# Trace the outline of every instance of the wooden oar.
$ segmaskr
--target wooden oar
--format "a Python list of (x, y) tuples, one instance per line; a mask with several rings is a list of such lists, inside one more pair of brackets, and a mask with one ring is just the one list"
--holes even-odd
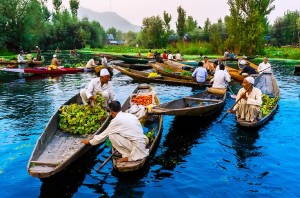
[(116, 150), (105, 160), (97, 170), (98, 171), (111, 159), (114, 155), (115, 154), (117, 153), (117, 150)]
[(240, 97), (231, 107), (230, 109), (226, 111), (226, 113), (221, 120), (218, 121), (218, 123), (221, 123), (222, 121), (234, 107), (242, 98), (253, 85), (251, 84), (246, 90)]

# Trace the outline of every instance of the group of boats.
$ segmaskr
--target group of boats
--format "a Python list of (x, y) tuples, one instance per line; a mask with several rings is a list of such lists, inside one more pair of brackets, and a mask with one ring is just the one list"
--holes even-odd
[[(107, 118), (100, 128), (93, 133), (91, 137), (87, 135), (75, 135), (61, 131), (58, 126), (59, 116), (58, 110), (47, 125), (44, 131), (38, 140), (30, 158), (27, 167), (29, 174), (35, 177), (44, 178), (49, 177), (59, 172), (64, 169), (92, 147), (81, 143), (82, 139), (90, 138), (104, 131), (112, 118)], [(154, 96), (155, 104), (151, 109), (147, 115), (145, 127), (154, 129), (154, 140), (147, 146), (151, 154), (155, 149), (161, 136), (163, 115), (186, 116), (206, 116), (211, 115), (221, 110), (225, 103), (226, 99), (226, 89), (221, 90), (209, 88), (204, 91), (193, 95), (169, 101), (165, 103), (161, 104), (157, 95)], [(206, 83), (201, 84), (193, 81), (191, 76), (182, 75), (185, 70), (187, 65), (170, 61), (164, 61), (164, 63), (160, 63), (152, 61), (147, 61), (148, 69), (152, 68), (161, 75), (153, 78), (149, 77), (149, 72), (142, 71), (130, 68), (129, 65), (140, 65), (145, 63), (122, 63), (128, 65), (113, 64), (112, 68), (117, 70), (123, 74), (131, 77), (134, 81), (150, 83), (162, 83), (186, 86), (201, 87), (208, 87), (212, 84)], [(256, 77), (254, 86), (260, 89), (263, 93), (273, 97), (280, 97), (279, 88), (273, 75), (269, 72), (263, 72)], [(138, 170), (145, 164), (149, 157), (133, 162), (118, 162), (118, 156), (113, 156), (112, 161), (114, 169), (120, 172), (129, 172)], [(250, 122), (239, 122), (237, 119), (237, 124), (244, 127), (259, 127), (268, 121), (274, 114), (278, 105), (278, 101), (269, 114), (254, 123)], [(144, 93), (151, 93), (153, 90), (150, 84), (139, 84), (132, 94)], [(78, 93), (63, 105), (69, 105), (73, 103), (81, 104), (81, 98)], [(122, 112), (131, 108), (131, 97), (129, 96), (122, 107)], [(230, 73), (240, 71), (236, 69), (227, 68)], [(112, 156), (116, 150), (112, 147)], [(126, 58), (134, 59), (131, 56)], [(189, 69), (193, 69), (192, 65)], [(242, 81), (241, 77), (238, 81)]]

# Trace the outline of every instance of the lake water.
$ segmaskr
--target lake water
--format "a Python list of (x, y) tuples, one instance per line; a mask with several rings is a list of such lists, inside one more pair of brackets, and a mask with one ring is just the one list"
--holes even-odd
[[(61, 105), (87, 84), (94, 75), (89, 73), (52, 77), (23, 77), (19, 75), (9, 75), (1, 73), (0, 96), (0, 181), (1, 197), (300, 197), (300, 171), (300, 132), (299, 128), (300, 118), (300, 76), (293, 76), (293, 63), (281, 61), (270, 61), (281, 92), (281, 97), (278, 110), (274, 117), (260, 129), (248, 130), (238, 127), (232, 114), (227, 116), (222, 123), (216, 123), (234, 103), (228, 92), (226, 104), (222, 111), (209, 118), (176, 118), (172, 116), (164, 116), (162, 138), (155, 154), (143, 170), (135, 174), (120, 175), (113, 171), (111, 162), (107, 163), (99, 174), (95, 171), (110, 154), (110, 149), (102, 145), (94, 148), (58, 175), (45, 180), (31, 177), (28, 173), (26, 167), (32, 151), (37, 140), (51, 117)], [(153, 84), (154, 88), (162, 102), (190, 95), (200, 91), (188, 87)], [(133, 82), (130, 78), (116, 72), (113, 81), (117, 98), (123, 103), (138, 84)], [(234, 84), (233, 89), (236, 93), (241, 85)]]

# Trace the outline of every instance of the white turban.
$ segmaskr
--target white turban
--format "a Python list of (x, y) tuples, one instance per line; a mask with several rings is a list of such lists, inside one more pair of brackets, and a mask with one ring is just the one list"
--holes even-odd
[(245, 80), (249, 83), (254, 84), (254, 80), (255, 81), (253, 77), (249, 76), (250, 77), (246, 77)]
[(103, 68), (105, 69), (101, 69), (100, 72), (100, 76), (103, 76), (110, 75), (110, 74), (107, 69)]
[(54, 53), (53, 58), (56, 58), (58, 56), (55, 54)]
[(245, 60), (241, 60), (239, 63), (239, 64), (244, 65), (246, 64), (246, 61)]

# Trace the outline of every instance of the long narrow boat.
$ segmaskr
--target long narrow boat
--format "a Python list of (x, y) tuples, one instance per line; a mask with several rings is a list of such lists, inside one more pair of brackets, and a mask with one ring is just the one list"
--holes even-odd
[(210, 86), (212, 85), (207, 82), (203, 84), (204, 83), (201, 83), (194, 82), (191, 80), (182, 79), (167, 77), (163, 76), (155, 78), (150, 78), (148, 77), (149, 73), (135, 70), (131, 69), (126, 69), (119, 66), (113, 65), (115, 66), (111, 66), (115, 69), (137, 81), (152, 83), (161, 83), (186, 86), (203, 87)]
[(169, 65), (173, 67), (177, 67), (178, 68), (187, 70), (191, 70), (191, 71), (195, 69), (195, 67), (188, 65), (184, 64), (174, 61), (169, 60), (165, 60), (164, 62), (163, 60), (164, 64)]
[[(147, 59), (131, 58), (126, 57), (122, 56), (117, 55), (113, 56), (116, 58), (115, 59), (124, 61), (125, 63), (134, 64), (146, 64), (152, 59)], [(152, 60), (154, 60), (153, 58)]]
[[(279, 88), (276, 81), (276, 80), (271, 72), (262, 72), (255, 80), (254, 87), (259, 88), (262, 92), (262, 93), (267, 95), (271, 98), (278, 97), (279, 100), (280, 94)], [(265, 123), (274, 115), (278, 106), (278, 99), (276, 103), (276, 104), (273, 108), (269, 113), (269, 114), (263, 117), (256, 122), (251, 122), (241, 121), (237, 120), (237, 123), (241, 126), (248, 127), (250, 128), (262, 126)]]
[[(88, 135), (76, 135), (69, 133), (61, 131), (58, 127), (59, 117), (60, 111), (58, 110), (55, 114), (50, 120), (37, 142), (28, 163), (27, 168), (28, 171), (31, 176), (41, 178), (45, 178), (53, 175), (61, 171), (91, 148), (91, 146), (81, 143), (81, 140), (88, 138)], [(81, 103), (81, 98), (78, 93), (63, 105), (67, 105), (75, 103)], [(110, 117), (104, 121), (99, 129), (92, 134), (92, 136), (100, 133), (109, 125)]]
[(47, 67), (40, 67), (36, 68), (28, 68), (20, 69), (8, 68), (4, 68), (0, 69), (1, 71), (12, 72), (22, 73), (37, 74), (43, 75), (44, 74), (72, 74), (82, 72), (86, 72), (91, 71), (91, 69), (81, 68), (62, 68), (54, 70), (48, 70)]
[(12, 60), (13, 61), (0, 61), (0, 65), (20, 65), (18, 64), (27, 65), (41, 65), (45, 62), (43, 61), (36, 61), (20, 62), (16, 61)]
[(177, 67), (170, 65), (160, 63), (156, 62), (149, 62), (149, 65), (154, 69), (160, 74), (164, 76), (166, 76), (174, 78), (184, 79), (188, 80), (192, 80), (192, 76), (186, 76), (182, 75), (182, 72), (187, 72), (187, 71)]
[[(147, 147), (149, 150), (149, 156), (140, 160), (134, 161), (122, 162), (118, 162), (118, 158), (112, 158), (113, 164), (114, 169), (120, 172), (129, 172), (138, 170), (142, 168), (151, 155), (153, 155), (154, 151), (156, 147), (159, 143), (159, 140), (161, 136), (162, 130), (162, 126), (163, 116), (161, 115), (158, 116), (154, 115), (148, 115), (147, 121), (144, 125), (144, 127), (148, 128), (149, 130), (153, 129), (154, 131), (154, 140), (147, 145)], [(149, 93), (153, 90), (151, 86), (146, 84), (140, 84), (133, 92), (133, 94), (137, 94), (140, 93), (145, 94)], [(131, 97), (128, 97), (128, 98), (125, 102), (122, 107), (122, 111), (125, 111), (131, 107), (130, 103)], [(155, 93), (154, 98), (156, 104), (160, 104), (158, 97), (157, 97)], [(112, 148), (112, 152), (114, 152), (115, 148)]]
[(153, 58), (149, 58), (145, 56), (138, 57), (140, 56), (127, 55), (123, 54), (122, 56), (129, 58), (143, 59), (144, 59), (149, 61), (150, 59), (150, 61), (155, 59)]
[(226, 98), (226, 91), (224, 88), (224, 94), (220, 93), (212, 93), (207, 90), (203, 92), (186, 97), (168, 102), (157, 106), (153, 107), (151, 113), (156, 114), (163, 114), (179, 116), (205, 116), (210, 115), (216, 112), (222, 108), (224, 106)]
[(140, 70), (139, 71), (148, 69), (153, 68), (148, 64), (130, 64), (122, 62), (115, 62), (114, 64), (122, 67), (136, 70)]

